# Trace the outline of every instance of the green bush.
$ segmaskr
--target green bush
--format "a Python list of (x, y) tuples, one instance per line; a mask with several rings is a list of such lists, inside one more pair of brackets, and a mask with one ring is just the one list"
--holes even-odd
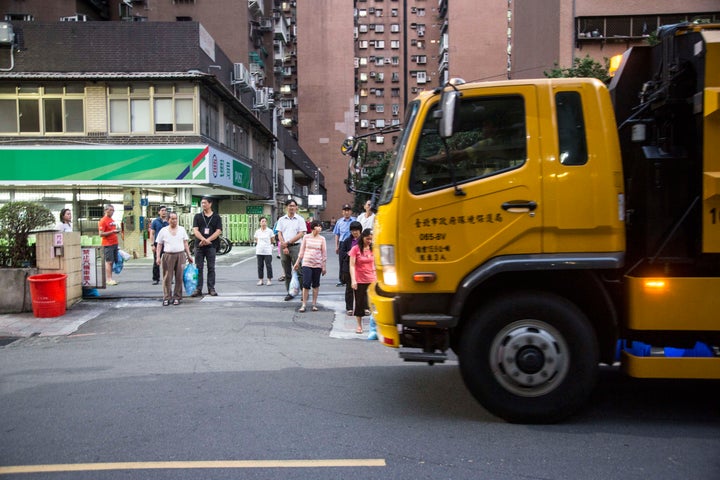
[(36, 259), (34, 245), (29, 245), (28, 241), (30, 233), (44, 227), (51, 227), (54, 222), (54, 218), (50, 210), (44, 206), (33, 202), (19, 201), (7, 203), (0, 208), (0, 267), (8, 267), (13, 268), (34, 266)]
[(583, 77), (596, 78), (606, 83), (610, 81), (609, 68), (609, 61), (606, 57), (603, 64), (596, 61), (588, 55), (583, 58), (574, 58), (572, 67), (566, 68), (562, 68), (555, 64), (555, 68), (549, 71), (545, 71), (544, 75), (549, 78), (562, 78)]

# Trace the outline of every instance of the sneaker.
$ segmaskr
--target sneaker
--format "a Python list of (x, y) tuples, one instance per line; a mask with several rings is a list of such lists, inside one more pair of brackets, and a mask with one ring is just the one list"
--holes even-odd
[(153, 280), (152, 284), (154, 285), (158, 285), (159, 284), (159, 280)]
[(209, 290), (209, 295), (212, 296), (218, 296), (218, 293), (213, 289), (211, 290)]
[(293, 299), (294, 298), (293, 296), (288, 294), (284, 299), (284, 301), (289, 301)]
[(346, 313), (347, 316), (353, 316), (354, 312), (353, 310), (347, 310)]
[(195, 290), (191, 295), (191, 297), (198, 297), (202, 296), (202, 292), (199, 290)]
[(285, 277), (284, 275), (280, 275), (282, 276), (278, 277), (278, 281), (284, 281)]
[(338, 283), (337, 282), (336, 287), (343, 287), (346, 285), (343, 283)]
[(107, 285), (112, 286), (118, 285), (118, 282), (114, 280), (111, 279), (106, 282)]
[(265, 285), (269, 286), (273, 284), (272, 283), (271, 280), (268, 279), (265, 284)]
[(260, 286), (264, 285), (263, 284), (263, 281), (262, 280), (258, 280), (257, 284), (255, 285)]

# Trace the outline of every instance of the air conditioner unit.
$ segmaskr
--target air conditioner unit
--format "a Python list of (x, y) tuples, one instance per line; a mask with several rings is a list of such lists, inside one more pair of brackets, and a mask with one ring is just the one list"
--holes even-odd
[(246, 67), (241, 63), (235, 63), (234, 66), (232, 84), (234, 85), (238, 85), (242, 88), (247, 88), (251, 87), (250, 73)]
[(274, 28), (274, 22), (273, 18), (261, 18), (259, 21), (259, 30), (262, 31), (266, 31), (268, 32), (273, 30)]
[(257, 90), (256, 89), (254, 101), (253, 108), (259, 110), (267, 110), (268, 108), (267, 89), (261, 88)]

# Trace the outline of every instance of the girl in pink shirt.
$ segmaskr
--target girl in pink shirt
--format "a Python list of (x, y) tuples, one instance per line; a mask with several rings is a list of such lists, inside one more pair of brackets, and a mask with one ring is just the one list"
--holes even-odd
[(362, 232), (357, 245), (352, 248), (349, 253), (350, 261), (350, 267), (351, 285), (355, 293), (355, 299), (354, 314), (356, 317), (358, 325), (356, 329), (356, 333), (362, 333), (362, 318), (368, 308), (368, 301), (367, 292), (370, 285), (376, 281), (376, 277), (372, 247), (373, 234), (371, 229), (367, 228)]

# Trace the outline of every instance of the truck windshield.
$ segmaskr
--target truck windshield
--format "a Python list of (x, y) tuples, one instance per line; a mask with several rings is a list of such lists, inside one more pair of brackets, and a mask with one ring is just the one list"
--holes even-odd
[(408, 104), (407, 113), (403, 131), (395, 149), (391, 153), (387, 171), (378, 200), (379, 205), (385, 204), (391, 201), (395, 187), (398, 171), (401, 163), (397, 160), (402, 157), (409, 133), (413, 129), (413, 124), (417, 118), (417, 113), (419, 109), (419, 101), (414, 101)]
[(434, 114), (435, 107), (428, 112), (421, 130), (410, 174), (410, 191), (415, 194), (421, 194), (473, 181), (517, 168), (525, 162), (526, 156), (525, 110), (523, 97), (519, 95), (476, 97), (461, 101), (457, 107), (455, 125), (455, 133), (449, 139), (442, 139), (438, 133), (438, 116)]

